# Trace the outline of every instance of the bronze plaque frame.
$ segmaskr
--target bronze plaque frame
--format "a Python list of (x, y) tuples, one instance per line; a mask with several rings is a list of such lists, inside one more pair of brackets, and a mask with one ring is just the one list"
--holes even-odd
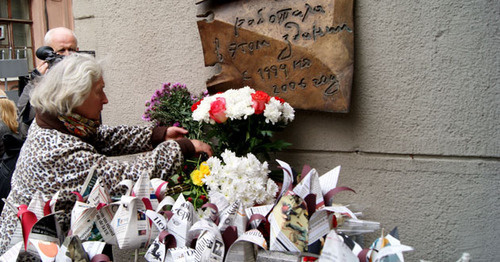
[(204, 19), (197, 22), (206, 66), (221, 65), (221, 72), (207, 81), (207, 89), (212, 93), (248, 86), (282, 98), (298, 109), (345, 113), (349, 111), (351, 90), (353, 77), (354, 50), (353, 21), (353, 0), (313, 0), (309, 1), (295, 0), (242, 0), (240, 1), (223, 1), (210, 7), (213, 20)]

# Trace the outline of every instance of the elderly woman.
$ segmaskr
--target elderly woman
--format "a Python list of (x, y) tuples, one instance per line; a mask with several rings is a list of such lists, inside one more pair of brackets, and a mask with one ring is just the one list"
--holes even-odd
[[(73, 54), (68, 56), (52, 68), (33, 91), (30, 102), (37, 109), (36, 121), (31, 125), (27, 139), (21, 151), (12, 180), (12, 188), (7, 201), (15, 206), (22, 204), (28, 204), (38, 190), (47, 199), (52, 197), (56, 192), (60, 191), (57, 208), (70, 214), (76, 197), (70, 193), (80, 190), (92, 166), (97, 166), (96, 171), (111, 191), (112, 195), (117, 193), (116, 185), (123, 179), (137, 180), (139, 175), (146, 172), (150, 177), (166, 178), (179, 168), (184, 159), (198, 153), (213, 154), (210, 146), (200, 141), (183, 138), (187, 131), (178, 127), (122, 126), (111, 127), (100, 124), (100, 115), (104, 104), (109, 103), (104, 91), (105, 86), (100, 65), (92, 57), (80, 54)], [(12, 238), (18, 224), (15, 211), (7, 206), (1, 216), (0, 235), (0, 254), (4, 253), (11, 246), (21, 240)], [(146, 152), (133, 161), (125, 162), (108, 159), (109, 156)], [(67, 230), (69, 226), (69, 215), (61, 225)]]

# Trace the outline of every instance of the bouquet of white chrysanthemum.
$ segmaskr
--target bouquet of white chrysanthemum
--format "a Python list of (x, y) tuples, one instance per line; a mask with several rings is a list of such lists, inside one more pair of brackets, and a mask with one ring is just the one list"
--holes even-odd
[(221, 155), (222, 159), (215, 157), (210, 157), (206, 162), (211, 172), (202, 179), (206, 186), (210, 196), (210, 192), (218, 192), (225, 196), (229, 203), (233, 203), (237, 200), (241, 201), (242, 205), (246, 208), (258, 204), (268, 204), (273, 202), (278, 191), (278, 187), (274, 181), (268, 178), (269, 171), (267, 162), (260, 162), (251, 152), (244, 157), (237, 157), (233, 151), (225, 150)]
[(294, 110), (289, 104), (279, 97), (272, 97), (262, 91), (256, 91), (247, 86), (239, 89), (231, 89), (221, 93), (206, 97), (194, 104), (192, 108), (192, 116), (193, 120), (203, 123), (211, 124), (213, 132), (211, 133), (213, 137), (217, 138), (219, 147), (216, 151), (223, 152), (226, 148), (241, 156), (250, 153), (267, 157), (267, 153), (281, 150), (290, 144), (280, 140), (276, 141), (272, 141), (273, 132), (281, 130), (294, 119)]

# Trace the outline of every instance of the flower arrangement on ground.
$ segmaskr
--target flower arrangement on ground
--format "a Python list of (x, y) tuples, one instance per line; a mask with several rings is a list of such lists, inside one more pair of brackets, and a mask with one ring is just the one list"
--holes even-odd
[(192, 116), (193, 120), (211, 125), (212, 132), (209, 134), (218, 140), (216, 151), (221, 152), (228, 149), (236, 153), (236, 155), (241, 156), (251, 153), (260, 158), (264, 157), (269, 160), (268, 153), (282, 150), (291, 144), (280, 140), (272, 140), (273, 132), (283, 130), (294, 118), (294, 110), (289, 104), (279, 97), (272, 97), (262, 91), (256, 91), (248, 86), (238, 89), (231, 89), (221, 93), (206, 97), (193, 105), (193, 112)]
[[(276, 201), (270, 201), (278, 191), (273, 183), (266, 182), (267, 162), (262, 163), (249, 153), (246, 157), (238, 157), (230, 151), (224, 151), (222, 159), (212, 157), (199, 167), (200, 173), (192, 173), (209, 186), (210, 191), (221, 191), (225, 184), (231, 187), (233, 183), (250, 184), (246, 177), (236, 177), (242, 173), (260, 181), (254, 190), (247, 187), (233, 190), (240, 196), (246, 195), (258, 202), (260, 193), (269, 196), (268, 205), (254, 206), (255, 202), (250, 201), (243, 207), (241, 198), (230, 204), (219, 200), (206, 205), (205, 213), (201, 214), (182, 195), (175, 200), (166, 197), (160, 202), (155, 201), (165, 182), (159, 179), (153, 183), (146, 174), (136, 182), (123, 180), (120, 184), (127, 187), (128, 191), (119, 201), (111, 203), (108, 191), (97, 179), (86, 186), (92, 192), (84, 198), (79, 192), (74, 192), (79, 198), (72, 211), (71, 236), (53, 235), (58, 226), (56, 214), (60, 212), (50, 207), (41, 214), (43, 207), (57, 201), (58, 192), (46, 202), (39, 193), (28, 205), (20, 205), (19, 210), (23, 238), (1, 257), (1, 261), (15, 260), (19, 255), (23, 245), (29, 244), (43, 261), (68, 261), (83, 257), (93, 261), (105, 258), (105, 245), (110, 244), (122, 249), (148, 248), (143, 257), (148, 261), (252, 261), (293, 255), (296, 261), (336, 261), (339, 256), (344, 261), (404, 261), (403, 252), (413, 251), (412, 247), (402, 244), (396, 226), (387, 236), (383, 229), (379, 237), (372, 243), (358, 243), (350, 236), (378, 231), (381, 227), (379, 222), (358, 219), (362, 212), (354, 212), (345, 205), (335, 202), (336, 195), (341, 192), (356, 192), (349, 187), (337, 186), (340, 170), (340, 165), (320, 176), (316, 169), (306, 165), (302, 170), (301, 179), (295, 182), (291, 178), (294, 170), (285, 162), (277, 160), (282, 168), (285, 183)], [(103, 236), (102, 241), (93, 241), (90, 231), (95, 231)], [(7, 208), (17, 209), (8, 203)], [(163, 209), (168, 206), (172, 209), (167, 211)], [(66, 252), (70, 247), (74, 252)], [(134, 260), (138, 260), (138, 251)], [(47, 229), (40, 232), (40, 227)], [(50, 247), (51, 252), (45, 252)]]

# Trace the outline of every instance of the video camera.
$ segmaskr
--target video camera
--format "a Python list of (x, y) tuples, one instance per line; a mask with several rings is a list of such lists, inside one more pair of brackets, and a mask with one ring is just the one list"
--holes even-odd
[(43, 46), (39, 48), (38, 48), (36, 52), (36, 56), (41, 60), (43, 60), (47, 62), (49, 66), (49, 68), (53, 65), (61, 61), (64, 57), (63, 55), (60, 55), (53, 51), (55, 50), (49, 46)]
[[(43, 46), (39, 48), (38, 48), (36, 52), (36, 56), (41, 60), (43, 60), (47, 62), (49, 66), (49, 68), (61, 61), (65, 56), (57, 54), (50, 46)], [(75, 52), (89, 54), (95, 56), (95, 52), (93, 51), (77, 51)]]

